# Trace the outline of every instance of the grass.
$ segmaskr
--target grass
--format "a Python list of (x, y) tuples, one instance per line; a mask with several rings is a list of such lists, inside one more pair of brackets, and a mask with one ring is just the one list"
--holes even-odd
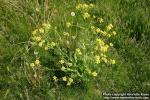
[[(43, 99), (50, 100), (60, 99), (65, 100), (67, 99), (72, 100), (77, 99), (90, 100), (92, 99), (97, 100), (102, 99), (102, 93), (107, 92), (145, 92), (143, 93), (149, 92), (150, 88), (150, 78), (149, 80), (150, 72), (150, 33), (150, 6), (149, 8), (150, 2), (149, 0), (97, 0), (78, 0), (74, 1), (66, 0), (53, 0), (44, 5), (44, 0), (39, 0), (39, 6), (35, 0), (0, 0), (0, 75), (0, 98), (6, 100), (12, 99), (16, 100), (25, 99), (30, 100), (34, 99), (39, 100)], [(112, 67), (101, 67), (99, 70), (100, 73), (96, 79), (81, 84), (77, 84), (69, 87), (64, 85), (57, 85), (49, 82), (46, 77), (40, 86), (35, 87), (28, 83), (27, 74), (28, 76), (28, 69), (24, 65), (24, 60), (30, 58), (26, 55), (25, 51), (28, 47), (28, 42), (30, 37), (31, 32), (45, 20), (50, 21), (54, 26), (58, 26), (60, 31), (64, 28), (60, 26), (68, 20), (71, 20), (70, 16), (70, 12), (75, 11), (75, 5), (82, 2), (93, 2), (96, 6), (95, 14), (103, 16), (106, 21), (113, 23), (116, 31), (119, 34), (111, 40), (114, 44), (114, 47), (116, 51), (117, 59), (117, 64)], [(40, 13), (36, 13), (36, 6), (40, 9)]]

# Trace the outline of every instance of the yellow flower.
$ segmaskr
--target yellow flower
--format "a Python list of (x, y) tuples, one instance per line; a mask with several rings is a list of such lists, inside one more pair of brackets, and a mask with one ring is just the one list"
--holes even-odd
[(36, 65), (33, 63), (31, 63), (30, 66), (33, 67)]
[(38, 52), (36, 51), (33, 52), (35, 53), (33, 54), (38, 55)]
[(73, 65), (72, 63), (67, 63), (69, 67)]
[(51, 41), (51, 45), (52, 47), (56, 46), (56, 43), (52, 42)]
[(115, 64), (117, 62), (114, 60), (110, 60), (111, 64)]
[(112, 48), (113, 44), (112, 43), (109, 44)]
[(97, 16), (93, 16), (94, 20), (96, 17)]
[(86, 11), (94, 7), (94, 5), (92, 4), (88, 4), (90, 5), (83, 3), (85, 4), (78, 4), (76, 7), (77, 10), (82, 10)]
[(48, 25), (45, 23), (43, 23), (42, 26), (45, 27)]
[(64, 60), (60, 60), (59, 63), (62, 64), (64, 63)]
[(110, 36), (111, 38), (111, 34), (110, 34), (105, 35), (109, 38)]
[(39, 42), (38, 46), (39, 44), (39, 47), (42, 47), (44, 42), (46, 41), (44, 40), (40, 42)]
[(114, 31), (112, 32), (114, 36), (115, 35), (118, 34)]
[(35, 29), (32, 33), (32, 35), (35, 35), (37, 33), (37, 29)]
[(35, 72), (34, 77), (37, 78), (37, 73), (36, 74)]
[(91, 73), (95, 78), (97, 75), (97, 73), (95, 71)]
[(112, 23), (111, 25), (110, 23), (107, 27), (107, 30), (111, 30), (113, 27)]
[(56, 43), (54, 42), (50, 42), (52, 43), (48, 43), (47, 46), (50, 48), (54, 48), (56, 45)]
[(65, 37), (66, 36), (69, 36), (69, 33), (68, 32), (64, 32)]
[(62, 72), (63, 71), (66, 69), (63, 65), (61, 68)]
[(104, 55), (102, 52), (101, 54), (102, 58)]
[(40, 11), (39, 8), (36, 8), (36, 12), (39, 12)]
[(74, 79), (70, 78), (67, 80), (71, 83), (74, 81), (72, 80)]
[(36, 41), (38, 42), (42, 40), (42, 38), (38, 36), (39, 37), (35, 37)]
[(95, 58), (96, 64), (99, 64), (100, 62), (100, 56), (96, 55)]
[(42, 28), (40, 28), (39, 31), (40, 33), (44, 33), (44, 29)]
[(102, 57), (102, 59), (106, 64), (108, 62), (106, 58), (107, 57)]
[(38, 65), (40, 64), (40, 62), (37, 58), (37, 60), (35, 60), (35, 64)]
[(91, 29), (94, 30), (96, 28), (93, 26), (91, 26)]
[(104, 19), (100, 18), (98, 19), (101, 24), (103, 21), (103, 20)]
[(51, 25), (47, 23), (43, 23), (43, 27), (47, 30), (49, 30), (51, 27)]
[(84, 19), (86, 19), (90, 17), (90, 14), (88, 13), (84, 13), (83, 16)]
[(76, 8), (78, 11), (81, 7), (81, 4), (80, 4), (76, 6)]
[(101, 33), (104, 37), (105, 36), (107, 35), (106, 31), (101, 31)]
[(95, 6), (92, 4), (88, 5), (92, 8)]
[(98, 27), (96, 30), (97, 33), (101, 32), (101, 31)]
[(72, 84), (69, 82), (67, 82), (67, 85), (70, 86)]
[(96, 42), (100, 45), (104, 45), (105, 44), (104, 41), (98, 38), (97, 37)]
[(81, 48), (77, 48), (76, 50), (77, 54), (82, 55), (82, 53), (80, 49)]
[(66, 25), (68, 28), (72, 25), (71, 24), (70, 22), (67, 22)]
[(91, 70), (87, 69), (86, 69), (89, 74), (91, 74)]
[(45, 48), (46, 52), (48, 50), (48, 46), (45, 46), (44, 50)]
[(108, 45), (104, 45), (106, 46), (101, 46), (100, 50), (103, 52), (107, 52), (109, 47)]
[(39, 42), (38, 46), (39, 44), (39, 47), (42, 47), (43, 43), (44, 42)]
[(65, 75), (63, 78), (62, 76), (63, 81), (67, 81), (67, 79)]
[(68, 85), (72, 85), (70, 84), (74, 81), (73, 80), (72, 78), (69, 78), (67, 84)]
[(53, 76), (53, 80), (56, 81), (57, 79), (57, 77), (55, 76)]
[(82, 5), (83, 9), (86, 9), (84, 10), (88, 9), (88, 5), (87, 4), (84, 4)]

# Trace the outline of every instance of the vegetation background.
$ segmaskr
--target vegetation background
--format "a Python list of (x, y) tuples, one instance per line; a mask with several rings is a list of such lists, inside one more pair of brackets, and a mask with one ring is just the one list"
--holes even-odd
[[(84, 100), (98, 100), (102, 99), (102, 93), (105, 92), (145, 92), (150, 92), (150, 0), (48, 0), (49, 12), (45, 14), (44, 9), (46, 0), (4, 0), (0, 0), (0, 98), (3, 100), (35, 100), (56, 100), (60, 99), (65, 100), (77, 100), (75, 99)], [(103, 73), (97, 77), (95, 81), (92, 80), (89, 82), (81, 85), (68, 87), (63, 85), (53, 85), (50, 83), (46, 82), (42, 82), (47, 83), (37, 87), (32, 87), (28, 82), (26, 78), (26, 68), (22, 65), (24, 54), (24, 49), (32, 31), (33, 31), (37, 23), (40, 25), (46, 16), (48, 20), (52, 15), (55, 21), (53, 25), (59, 26), (61, 21), (61, 20), (69, 18), (69, 16), (61, 16), (65, 13), (70, 15), (70, 12), (76, 10), (72, 6), (84, 2), (89, 2), (94, 4), (98, 10), (98, 14), (103, 16), (108, 22), (112, 22), (118, 35), (116, 37), (113, 42), (119, 56), (117, 63), (117, 65), (112, 68), (106, 68), (102, 70)], [(38, 6), (42, 10), (38, 16), (34, 16)], [(40, 5), (36, 5), (36, 1), (38, 1)], [(70, 8), (70, 11), (65, 9)]]

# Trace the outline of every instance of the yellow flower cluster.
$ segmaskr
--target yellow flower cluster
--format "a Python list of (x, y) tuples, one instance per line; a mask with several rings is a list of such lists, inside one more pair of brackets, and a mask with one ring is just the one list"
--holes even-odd
[(96, 55), (95, 58), (96, 64), (99, 64), (100, 62), (100, 56)]
[(102, 53), (99, 57), (99, 55), (97, 55), (94, 57), (95, 59), (96, 64), (102, 63), (100, 62), (102, 61), (109, 64), (115, 64), (116, 63), (114, 59), (111, 59), (109, 60), (106, 55)]
[(114, 31), (111, 33), (114, 35), (118, 34)]
[(53, 80), (56, 81), (57, 81), (58, 78), (55, 76), (53, 76)]
[(97, 44), (101, 46), (105, 45), (104, 41), (102, 39), (98, 38), (96, 40)]
[(88, 19), (90, 16), (90, 14), (86, 12), (86, 13), (83, 14), (83, 18), (86, 19)]
[[(108, 24), (104, 29), (99, 26), (105, 21), (100, 16), (94, 15), (90, 12), (92, 11), (91, 9), (95, 6), (92, 4), (80, 4), (76, 6), (77, 11), (78, 9), (77, 15), (79, 12), (82, 21), (86, 23), (87, 27), (85, 27), (81, 24), (80, 23), (73, 25), (72, 21), (66, 21), (65, 25), (65, 29), (60, 31), (59, 28), (57, 31), (57, 25), (54, 31), (58, 33), (57, 36), (59, 36), (59, 39), (56, 39), (56, 35), (56, 34), (54, 34), (55, 36), (54, 37), (50, 35), (51, 37), (47, 34), (51, 28), (51, 24), (44, 23), (41, 28), (35, 29), (32, 33), (32, 39), (35, 44), (39, 47), (41, 47), (45, 49), (46, 54), (51, 53), (49, 54), (54, 53), (58, 54), (58, 56), (56, 56), (57, 61), (52, 61), (56, 67), (57, 68), (53, 70), (59, 70), (65, 76), (61, 77), (55, 74), (52, 78), (55, 82), (61, 80), (59, 81), (64, 81), (68, 86), (72, 84), (77, 78), (82, 76), (82, 74), (88, 74), (88, 76), (92, 76), (95, 77), (99, 74), (96, 70), (96, 66), (97, 67), (104, 62), (104, 63), (109, 64), (114, 64), (117, 62), (113, 59), (112, 59), (108, 56), (109, 54), (110, 49), (113, 48), (113, 43), (109, 43), (108, 38), (112, 36), (112, 35), (116, 35), (116, 31), (112, 31), (113, 27), (113, 25), (112, 24)], [(30, 64), (31, 68), (42, 64), (39, 60), (38, 58)], [(83, 31), (79, 30), (74, 31), (73, 27), (80, 27), (84, 30)], [(83, 32), (84, 33), (79, 39), (78, 36), (80, 36), (76, 33), (80, 32), (79, 33)], [(72, 16), (76, 15), (72, 11)], [(58, 43), (52, 41), (55, 40), (55, 38)], [(39, 55), (36, 55), (36, 58), (40, 55), (40, 52)], [(89, 20), (91, 21), (85, 21), (85, 19)], [(93, 25), (96, 24), (99, 23), (100, 25)], [(75, 48), (74, 47), (80, 47), (78, 48), (73, 49)], [(82, 71), (79, 71), (81, 67)], [(91, 24), (90, 29), (89, 28), (89, 24), (90, 26)], [(90, 30), (90, 32), (87, 31)], [(75, 39), (75, 44), (74, 42)], [(36, 51), (39, 49), (35, 50)]]
[(39, 59), (36, 59), (34, 62), (30, 63), (30, 66), (33, 67), (40, 65), (40, 63)]
[(88, 10), (94, 7), (94, 5), (92, 4), (88, 4), (90, 5), (83, 3), (85, 4), (78, 4), (76, 7), (77, 10)]
[(83, 18), (86, 19), (90, 18), (91, 16), (88, 12), (90, 9), (94, 7), (94, 5), (92, 4), (87, 4), (83, 3), (85, 4), (78, 4), (76, 7), (76, 9), (80, 11), (84, 11), (83, 14)]
[(39, 29), (35, 29), (32, 33), (33, 36), (36, 35), (36, 34), (38, 30)]
[[(67, 85), (70, 86), (74, 81), (71, 77), (67, 77), (66, 76), (62, 77), (62, 80), (65, 82), (67, 82)], [(56, 83), (56, 81), (61, 80), (59, 79), (55, 76), (53, 76), (53, 79)], [(92, 76), (93, 74), (93, 76), (97, 76), (97, 73), (93, 72)]]
[(106, 63), (115, 64), (115, 60), (110, 59), (109, 61), (108, 59), (104, 53), (108, 52), (109, 47), (111, 46), (112, 48), (113, 44), (111, 43), (109, 43), (109, 45), (105, 43), (102, 39), (98, 38), (96, 40), (96, 44), (97, 44), (95, 48), (95, 50), (97, 50), (102, 53), (101, 54), (100, 56), (98, 55), (95, 56), (95, 60), (96, 64), (98, 64), (102, 61), (104, 61)]
[(69, 28), (71, 25), (71, 23), (69, 22), (66, 23), (67, 28)]
[(73, 79), (71, 78), (69, 78), (67, 84), (67, 85), (71, 85), (72, 82), (73, 84)]
[(44, 33), (44, 29), (42, 28), (40, 28), (39, 31), (40, 33)]
[(63, 71), (66, 69), (63, 65), (61, 68), (62, 72)]
[(48, 42), (45, 46), (44, 48), (46, 49), (44, 50), (48, 50), (49, 48), (53, 49), (56, 45), (56, 43), (54, 42), (50, 42), (52, 43)]
[(85, 70), (89, 73), (87, 74), (94, 76), (92, 77), (96, 77), (97, 76), (97, 72), (95, 71), (92, 72), (91, 70), (87, 69)]
[(78, 49), (77, 47), (76, 52), (78, 55), (82, 55), (82, 53), (79, 47)]
[[(108, 32), (104, 31), (99, 28), (97, 28), (93, 26), (91, 26), (92, 31), (95, 30), (95, 32), (101, 34), (101, 35), (109, 38), (113, 35), (116, 35), (116, 32), (115, 31), (109, 32)], [(114, 25), (110, 24), (106, 27), (107, 29), (107, 31), (111, 30), (113, 27), (113, 26)], [(102, 21), (103, 21), (103, 20), (102, 19)]]
[(104, 45), (100, 47), (100, 51), (105, 52), (107, 52), (109, 47), (108, 45)]
[(97, 73), (95, 71), (91, 73), (92, 75), (92, 76), (96, 77), (97, 75)]
[(101, 18), (98, 18), (98, 20), (100, 23), (104, 22), (103, 18), (99, 17)]
[(63, 81), (67, 81), (67, 77), (65, 76), (63, 77), (62, 78)]
[(68, 32), (64, 32), (65, 37), (66, 36), (69, 36), (69, 33)]
[(105, 57), (107, 56), (103, 56), (101, 59), (106, 63), (108, 62), (107, 58)]
[(51, 42), (50, 45), (52, 48), (56, 46), (56, 43), (55, 42)]
[(117, 62), (113, 59), (111, 59), (110, 62), (111, 64), (115, 64)]
[(42, 25), (45, 30), (48, 31), (51, 27), (52, 26), (48, 23), (43, 23), (43, 25)]
[(107, 30), (111, 30), (113, 27), (112, 23), (111, 25), (110, 23), (107, 27)]
[(112, 43), (108, 44), (112, 47), (113, 47), (113, 44)]
[(96, 30), (96, 33), (99, 33), (104, 36), (108, 35), (104, 30), (103, 32), (100, 28), (96, 28), (95, 32)]
[(40, 29), (35, 29), (32, 33), (33, 44), (35, 45), (39, 45), (39, 47), (42, 47), (45, 42), (46, 41), (42, 39), (42, 34), (39, 33), (44, 33), (44, 29), (42, 28), (38, 28)]
[(64, 64), (64, 60), (60, 60), (59, 62), (60, 64)]
[(102, 32), (101, 31), (100, 28), (97, 28), (96, 31), (98, 33)]
[(33, 67), (36, 65), (33, 63), (31, 63), (30, 66)]
[(93, 26), (91, 26), (91, 29), (94, 30), (96, 28)]
[(41, 40), (43, 41), (39, 42), (38, 46), (39, 44), (39, 47), (42, 47), (45, 42), (45, 40)]

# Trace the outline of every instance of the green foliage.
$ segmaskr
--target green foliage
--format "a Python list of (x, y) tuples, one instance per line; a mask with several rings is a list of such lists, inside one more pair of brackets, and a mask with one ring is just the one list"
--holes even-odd
[[(60, 82), (63, 81), (68, 84), (66, 85), (70, 85), (73, 83), (85, 81), (89, 80), (88, 76), (93, 76), (93, 77), (97, 76), (97, 70), (99, 70), (99, 67), (104, 66), (109, 66), (116, 63), (115, 62), (113, 55), (113, 51), (110, 49), (113, 49), (113, 44), (108, 42), (110, 38), (116, 36), (116, 32), (112, 30), (113, 26), (112, 24), (108, 24), (107, 26), (103, 26), (106, 24), (100, 16), (96, 16), (92, 14), (92, 9), (94, 9), (94, 5), (92, 4), (88, 4), (90, 5), (83, 3), (85, 4), (78, 4), (78, 5), (74, 7), (76, 12), (71, 12), (71, 14), (67, 17), (71, 17), (70, 19), (65, 22), (60, 26), (53, 26), (49, 24), (51, 22), (45, 21), (48, 23), (43, 23), (42, 27), (35, 29), (32, 33), (30, 44), (29, 43), (30, 47), (28, 51), (33, 58), (33, 61), (28, 61), (28, 66), (32, 67), (34, 71), (34, 77), (38, 79), (39, 74), (36, 70), (40, 71), (45, 70), (47, 70), (47, 72), (50, 78), (56, 82)], [(99, 24), (99, 27), (96, 26), (96, 24)]]
[[(7, 99), (46, 99), (50, 100), (61, 99), (88, 99), (94, 99), (99, 100), (102, 96), (102, 92), (149, 92), (150, 88), (149, 72), (150, 72), (150, 37), (149, 33), (150, 31), (149, 9), (150, 1), (148, 0), (97, 0), (80, 0), (75, 1), (65, 0), (54, 0), (50, 2), (49, 0), (0, 0), (0, 99)], [(96, 43), (96, 38), (104, 39), (105, 44), (113, 43), (113, 47), (105, 54), (116, 60), (116, 64), (114, 65), (102, 63), (96, 65), (95, 62), (94, 55), (88, 55), (93, 50)], [(39, 45), (33, 46), (32, 42), (34, 42), (31, 37), (33, 37), (32, 32), (33, 30), (43, 28), (42, 23), (47, 23), (44, 25), (52, 24), (46, 35), (40, 36), (46, 41), (40, 48)], [(112, 23), (117, 35), (110, 38), (103, 37), (100, 33), (96, 35), (95, 29), (99, 28), (106, 32), (105, 29), (109, 23)], [(60, 61), (64, 59), (65, 65), (69, 62), (76, 66), (71, 70), (77, 70), (83, 77), (79, 78), (80, 75), (76, 77), (72, 77), (70, 72), (61, 71), (61, 66)], [(93, 3), (95, 8), (83, 14), (86, 10), (82, 11), (76, 10), (76, 5), (85, 3), (88, 4)], [(74, 83), (70, 86), (66, 86), (63, 81), (54, 81), (55, 76), (61, 80), (64, 75), (73, 79)], [(85, 65), (92, 71), (97, 73), (97, 77), (93, 77), (85, 71)], [(29, 63), (36, 61), (37, 65), (40, 60), (40, 66), (32, 68)], [(104, 21), (103, 24), (98, 23), (101, 17)], [(72, 36), (77, 35), (75, 41), (72, 40)], [(75, 12), (75, 16), (71, 16), (71, 12)], [(77, 52), (83, 55), (73, 55)], [(84, 50), (82, 43), (84, 43), (86, 47)], [(58, 68), (59, 71), (50, 70)], [(38, 55), (34, 55), (36, 54), (35, 50), (38, 51)], [(93, 26), (94, 31), (91, 30), (91, 26)], [(67, 38), (69, 42), (69, 46), (67, 43)], [(86, 54), (87, 52), (88, 56), (82, 56)], [(94, 51), (97, 55), (99, 52)], [(96, 18), (92, 18), (94, 14)], [(88, 59), (92, 59), (90, 63)], [(91, 16), (88, 18), (88, 13)], [(70, 38), (67, 37), (68, 33)], [(87, 60), (84, 60), (85, 57)]]

